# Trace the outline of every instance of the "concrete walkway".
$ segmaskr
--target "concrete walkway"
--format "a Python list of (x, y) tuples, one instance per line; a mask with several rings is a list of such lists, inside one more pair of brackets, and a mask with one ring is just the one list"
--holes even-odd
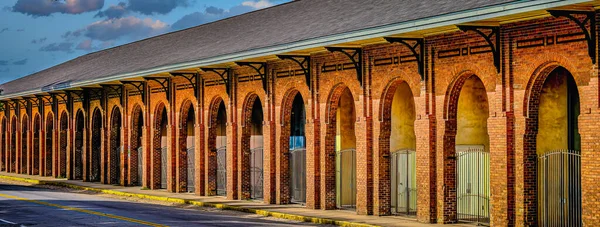
[(397, 216), (387, 216), (383, 217), (362, 215), (357, 215), (354, 211), (336, 210), (318, 210), (308, 209), (298, 205), (279, 205), (265, 204), (260, 201), (251, 201), (229, 200), (223, 197), (211, 196), (213, 197), (199, 196), (187, 193), (170, 193), (164, 190), (142, 190), (141, 187), (126, 187), (86, 182), (75, 180), (58, 179), (47, 177), (34, 176), (1, 172), (0, 178), (19, 181), (23, 181), (35, 184), (39, 184), (54, 185), (87, 190), (96, 191), (102, 193), (124, 196), (133, 196), (146, 199), (213, 207), (240, 211), (295, 220), (302, 220), (308, 222), (334, 224), (342, 226), (400, 226), (404, 227), (434, 226), (433, 224), (426, 224), (420, 223), (413, 219)]

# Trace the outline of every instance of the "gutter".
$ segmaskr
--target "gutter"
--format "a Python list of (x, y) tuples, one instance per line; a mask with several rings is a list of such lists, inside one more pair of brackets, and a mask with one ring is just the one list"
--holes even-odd
[[(244, 60), (250, 58), (262, 57), (307, 49), (381, 37), (445, 26), (472, 22), (510, 15), (576, 4), (580, 3), (593, 2), (592, 0), (527, 0), (513, 2), (464, 11), (455, 13), (442, 15), (405, 22), (403, 22), (338, 34), (326, 36), (273, 46), (229, 54), (188, 62), (159, 67), (135, 72), (119, 74), (101, 78), (89, 80), (73, 82), (70, 84), (70, 88), (87, 86), (123, 80), (190, 68), (219, 64)], [(0, 99), (3, 100), (47, 92), (40, 88), (1, 96)], [(52, 90), (57, 92), (66, 88)]]

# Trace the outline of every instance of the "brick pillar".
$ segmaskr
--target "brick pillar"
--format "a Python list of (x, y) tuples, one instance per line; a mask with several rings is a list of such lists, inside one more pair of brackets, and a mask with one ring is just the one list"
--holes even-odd
[[(508, 189), (508, 170), (507, 159), (508, 149), (507, 118), (502, 112), (495, 112), (492, 110), (488, 119), (488, 133), (490, 140), (490, 183), (490, 226), (508, 226)], [(493, 100), (493, 96), (487, 96), (492, 100)]]
[(66, 161), (65, 166), (66, 164), (66, 177), (71, 180), (74, 179), (73, 169), (74, 167), (74, 160), (75, 141), (74, 136), (75, 138), (75, 132), (74, 134), (75, 126), (75, 118), (72, 113), (70, 116), (69, 114), (69, 125), (67, 139), (68, 137), (67, 142)]

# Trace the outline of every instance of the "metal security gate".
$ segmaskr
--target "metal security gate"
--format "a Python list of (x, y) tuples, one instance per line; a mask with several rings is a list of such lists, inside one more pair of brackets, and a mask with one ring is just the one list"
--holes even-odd
[(345, 209), (351, 209), (355, 208), (356, 204), (356, 149), (346, 149), (345, 150), (341, 150), (336, 153), (336, 194), (337, 204), (338, 208)]
[(263, 148), (261, 147), (251, 149), (250, 165), (251, 183), (251, 195), (250, 195), (252, 199), (263, 199)]
[(416, 153), (412, 150), (400, 150), (392, 153), (391, 166), (392, 202), (391, 206), (394, 214), (416, 215), (417, 207), (416, 169)]
[(304, 137), (290, 137), (289, 163), (290, 183), (291, 202), (296, 203), (304, 204), (306, 201), (306, 151), (304, 141)]
[(486, 225), (490, 223), (489, 203), (490, 191), (490, 184), (489, 153), (485, 151), (483, 147), (468, 146), (464, 147), (457, 146), (456, 151), (456, 179), (457, 201), (457, 212), (459, 221), (468, 222), (472, 222)]
[(143, 170), (144, 172), (143, 165), (144, 156), (143, 153), (143, 148), (141, 145), (137, 150), (137, 172), (137, 180), (136, 184), (141, 186), (143, 181)]
[(167, 188), (167, 156), (168, 158), (167, 151), (167, 147), (162, 147), (164, 148), (160, 148), (161, 160), (161, 189), (163, 189)]
[(226, 148), (225, 146), (217, 149), (217, 173), (216, 186), (217, 192), (216, 194), (220, 196), (225, 196), (227, 191), (226, 186), (227, 180), (226, 155)]
[(187, 191), (190, 192), (194, 192), (195, 190), (195, 147), (193, 146), (187, 149)]
[(539, 226), (565, 226), (574, 227), (583, 226), (581, 213), (582, 209), (581, 202), (581, 173), (580, 152), (573, 150), (558, 150), (556, 151), (551, 151), (539, 156), (538, 161), (538, 204), (539, 202), (538, 214)]

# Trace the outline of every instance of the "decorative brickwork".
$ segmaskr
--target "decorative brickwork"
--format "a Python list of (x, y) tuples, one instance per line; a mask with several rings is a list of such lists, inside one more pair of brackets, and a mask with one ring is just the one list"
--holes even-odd
[(162, 171), (161, 173), (163, 167), (162, 164), (161, 154), (163, 146), (162, 142), (162, 138), (163, 130), (167, 128), (168, 122), (163, 121), (165, 118), (168, 119), (168, 116), (162, 116), (168, 114), (165, 107), (163, 103), (159, 103), (155, 109), (154, 120), (154, 125), (153, 146), (154, 148), (151, 152), (151, 166), (152, 171), (151, 178), (151, 189), (161, 189)]
[(60, 135), (59, 133), (60, 140), (58, 158), (56, 163), (55, 164), (60, 167), (59, 168), (58, 176), (63, 178), (66, 177), (67, 173), (67, 152), (68, 142), (69, 118), (67, 112), (63, 112), (60, 119)]
[(290, 89), (285, 93), (281, 107), (282, 124), (280, 130), (281, 130), (280, 145), (280, 151), (278, 155), (278, 163), (280, 167), (278, 173), (277, 173), (279, 181), (279, 191), (278, 204), (290, 204), (290, 177), (289, 157), (291, 126), (292, 128), (291, 121), (292, 109), (294, 101), (297, 95), (300, 95), (299, 91), (295, 89)]
[(143, 169), (138, 169), (139, 163), (143, 161), (139, 156), (139, 150), (142, 145), (143, 137), (142, 139), (144, 123), (142, 108), (137, 104), (133, 109), (131, 116), (132, 121), (131, 128), (131, 134), (129, 156), (129, 179), (130, 185), (142, 185), (142, 179), (139, 179), (140, 173)]
[(53, 161), (52, 159), (53, 155), (54, 141), (53, 135), (54, 127), (54, 118), (52, 113), (47, 114), (46, 122), (45, 139), (44, 141), (45, 145), (44, 149), (43, 154), (42, 153), (44, 159), (42, 162), (44, 165), (44, 176), (52, 176), (53, 165)]
[(256, 102), (260, 102), (260, 100), (256, 94), (252, 93), (247, 95), (243, 104), (242, 109), (242, 131), (241, 135), (240, 160), (240, 167), (238, 168), (240, 177), (239, 176), (240, 183), (237, 184), (240, 186), (239, 192), (240, 194), (239, 199), (251, 199), (251, 169), (250, 162), (251, 150), (250, 144), (251, 132), (253, 125), (252, 118), (253, 108)]
[(207, 149), (206, 159), (207, 157), (206, 166), (206, 196), (212, 196), (216, 195), (217, 185), (216, 183), (217, 179), (217, 149), (216, 145), (217, 129), (217, 119), (219, 112), (219, 108), (223, 101), (220, 97), (214, 97), (209, 106), (208, 124), (208, 134)]
[[(194, 166), (188, 166), (188, 145), (187, 141), (188, 133), (188, 118), (190, 113), (193, 114), (195, 113), (192, 102), (190, 101), (185, 101), (181, 108), (180, 115), (179, 139), (178, 140), (179, 146), (179, 150), (176, 157), (177, 169), (176, 180), (177, 178), (177, 192), (187, 192), (188, 184), (188, 168), (197, 168)], [(193, 148), (193, 144), (191, 144)]]
[(110, 133), (110, 138), (109, 161), (108, 159), (109, 165), (109, 184), (120, 184), (121, 168), (120, 162), (121, 147), (121, 143), (122, 117), (121, 112), (119, 107), (115, 107), (112, 112), (111, 118)]

